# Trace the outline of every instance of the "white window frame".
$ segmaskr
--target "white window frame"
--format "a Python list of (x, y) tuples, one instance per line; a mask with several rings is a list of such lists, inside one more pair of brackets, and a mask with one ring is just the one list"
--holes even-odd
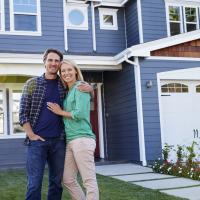
[(24, 131), (19, 133), (14, 134), (13, 131), (13, 117), (12, 119), (13, 115), (13, 91), (17, 90), (21, 90), (22, 91), (23, 84), (18, 84), (14, 83), (16, 84), (6, 84), (8, 85), (7, 88), (9, 88), (9, 114), (10, 130), (10, 135), (8, 136), (17, 138), (19, 137), (23, 137), (25, 136), (25, 132)]
[(170, 33), (170, 29), (169, 12), (169, 6), (179, 6), (181, 9), (181, 23), (182, 21), (181, 28), (181, 33), (187, 32), (186, 29), (185, 11), (185, 7), (196, 7), (197, 9), (197, 29), (199, 28), (199, 24), (200, 16), (199, 11), (200, 13), (200, 1), (198, 0), (189, 0), (191, 1), (185, 0), (165, 0), (166, 17), (167, 21), (166, 19), (167, 25), (167, 33), (168, 37), (172, 35)]
[(1, 18), (1, 22), (0, 20), (1, 25), (0, 32), (6, 31), (5, 30), (5, 13), (4, 0), (0, 0), (1, 6), (0, 12)]
[[(83, 4), (71, 3), (67, 3), (66, 6), (65, 14), (66, 18), (66, 27), (67, 29), (82, 30), (86, 30), (90, 29), (88, 27), (88, 4)], [(69, 13), (73, 10), (77, 10), (81, 12), (84, 16), (84, 21), (83, 23), (79, 25), (75, 25), (71, 23), (69, 17)]]
[[(105, 30), (118, 30), (118, 26), (117, 13), (118, 9), (104, 8), (99, 8), (99, 15), (100, 25), (100, 29)], [(113, 25), (110, 25), (104, 24), (103, 17), (105, 15), (112, 15), (113, 17)]]
[(170, 22), (174, 22), (175, 21), (170, 21), (169, 14), (169, 7), (171, 6), (175, 7), (179, 7), (180, 13), (180, 34), (184, 32), (183, 27), (183, 19), (182, 6), (178, 4), (170, 4), (172, 3), (168, 4), (167, 2), (166, 7), (166, 11), (167, 25), (167, 32), (168, 36), (171, 36), (170, 23)]
[[(199, 16), (198, 7), (196, 6), (192, 6), (186, 5), (188, 6), (183, 6), (184, 20), (184, 28), (185, 32), (189, 32), (187, 30), (187, 23), (191, 24), (196, 24), (196, 31), (199, 27)], [(196, 16), (197, 20), (196, 23), (194, 22), (186, 22), (186, 16), (185, 9), (186, 7), (193, 8), (197, 9), (196, 10)]]
[[(41, 33), (41, 7), (40, 0), (37, 0), (37, 13), (32, 13), (14, 12), (14, 9), (13, 0), (9, 0), (10, 6), (10, 34), (21, 35), (39, 36), (43, 35)], [(14, 21), (14, 15), (16, 14), (33, 15), (37, 16), (36, 17), (36, 19), (37, 27), (36, 25), (37, 31), (21, 31), (15, 30)]]
[(4, 116), (3, 121), (4, 119), (3, 127), (4, 125), (3, 130), (3, 134), (0, 134), (0, 139), (6, 137), (7, 136), (6, 132), (7, 134), (7, 119), (6, 121), (7, 117), (7, 113), (6, 100), (6, 91), (5, 87), (1, 86), (3, 87), (0, 87), (1, 92), (2, 90), (3, 96), (3, 108)]

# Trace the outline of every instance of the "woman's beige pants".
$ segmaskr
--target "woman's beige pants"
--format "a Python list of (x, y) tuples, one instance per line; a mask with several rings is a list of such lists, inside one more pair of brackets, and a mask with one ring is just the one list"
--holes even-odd
[[(78, 138), (71, 141), (67, 144), (67, 148), (66, 153), (64, 171), (63, 178), (63, 182), (69, 191), (71, 196), (73, 200), (99, 200), (99, 194), (98, 187), (96, 179), (95, 165), (94, 160), (94, 153), (96, 145), (95, 139), (83, 137), (82, 138)], [(82, 178), (83, 184), (86, 190), (86, 197), (82, 189), (77, 181), (77, 178), (78, 170)]]

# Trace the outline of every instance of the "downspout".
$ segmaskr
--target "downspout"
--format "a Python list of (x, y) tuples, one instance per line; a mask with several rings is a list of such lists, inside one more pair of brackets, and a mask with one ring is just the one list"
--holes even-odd
[(137, 111), (137, 115), (139, 138), (139, 143), (140, 157), (140, 161), (142, 161), (142, 165), (145, 166), (147, 166), (146, 153), (145, 147), (144, 130), (143, 114), (142, 97), (141, 83), (141, 79), (140, 68), (139, 61), (138, 57), (135, 57), (134, 61), (129, 60), (127, 55), (125, 55), (125, 61), (133, 66), (134, 66), (134, 70), (136, 94), (136, 99)]
[(66, 19), (66, 2), (67, 1), (63, 0), (63, 11), (64, 25), (64, 45), (65, 51), (68, 51), (68, 36), (67, 32)]
[(93, 51), (97, 52), (96, 51), (96, 33), (95, 18), (95, 11), (94, 2), (91, 2), (91, 9), (92, 23), (92, 32), (93, 46)]

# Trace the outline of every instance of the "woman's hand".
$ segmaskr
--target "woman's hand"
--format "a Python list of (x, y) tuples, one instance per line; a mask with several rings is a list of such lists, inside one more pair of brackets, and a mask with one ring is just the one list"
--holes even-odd
[(54, 113), (58, 115), (62, 115), (63, 110), (61, 108), (58, 104), (50, 102), (47, 103), (47, 108), (53, 112)]

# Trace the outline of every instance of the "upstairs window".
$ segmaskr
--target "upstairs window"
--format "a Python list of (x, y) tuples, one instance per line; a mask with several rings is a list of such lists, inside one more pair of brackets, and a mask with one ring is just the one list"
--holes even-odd
[(11, 31), (23, 31), (28, 32), (26, 31), (33, 32), (39, 32), (41, 28), (40, 11), (40, 0), (10, 0), (11, 4), (10, 8), (11, 8), (10, 14), (11, 22)]
[[(192, 4), (191, 2), (185, 1), (183, 1), (180, 5), (180, 1), (179, 3), (174, 0), (174, 2), (169, 0), (164, 0), (168, 2), (170, 2), (166, 4), (167, 12), (167, 17), (168, 25), (167, 23), (168, 29), (168, 35), (171, 36), (179, 34), (185, 32), (193, 31), (198, 29), (199, 27), (199, 22), (198, 7), (200, 10), (200, 2), (196, 2)], [(189, 4), (190, 2), (191, 4), (191, 5)]]
[(185, 28), (186, 32), (192, 31), (197, 29), (198, 27), (197, 12), (197, 8), (193, 7), (186, 7), (184, 8), (185, 24)]
[(68, 3), (66, 7), (66, 28), (69, 29), (87, 30), (88, 30), (88, 4), (72, 4)]
[(118, 10), (116, 9), (103, 8), (99, 8), (99, 15), (100, 25), (100, 29), (111, 30), (118, 30), (117, 13)]
[(181, 12), (181, 8), (177, 6), (169, 6), (169, 18), (170, 30), (170, 34), (171, 36), (179, 34), (182, 32), (182, 23), (181, 18), (182, 20)]

